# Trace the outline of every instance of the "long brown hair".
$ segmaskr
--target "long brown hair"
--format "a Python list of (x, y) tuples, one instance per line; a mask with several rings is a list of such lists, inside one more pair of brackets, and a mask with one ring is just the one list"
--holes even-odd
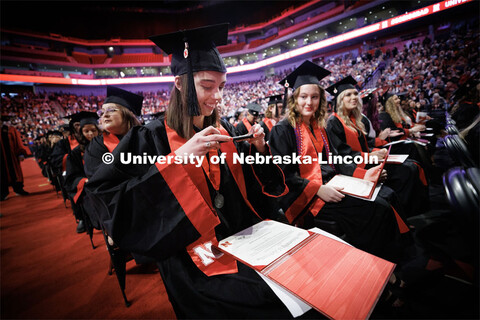
[[(170, 95), (170, 99), (166, 116), (167, 125), (171, 128), (176, 131), (178, 135), (188, 140), (194, 135), (193, 124), (193, 117), (188, 114), (188, 107), (187, 103), (188, 91), (188, 83), (187, 74), (185, 74), (180, 76), (180, 80), (182, 85), (182, 90), (179, 90), (175, 85)], [(216, 108), (211, 115), (204, 118), (204, 127), (207, 127), (211, 125), (216, 126), (219, 116)]]
[(351, 114), (355, 120), (356, 124), (355, 127), (346, 110), (344, 110), (344, 106), (343, 99), (346, 94), (347, 90), (341, 92), (337, 98), (337, 113), (340, 118), (344, 121), (347, 126), (355, 131), (359, 128), (365, 136), (367, 133), (365, 127), (362, 121), (362, 105), (363, 107), (362, 99), (357, 95), (358, 104), (356, 108), (351, 111)]
[[(292, 95), (288, 97), (287, 108), (287, 113), (288, 111), (287, 118), (289, 123), (295, 128), (297, 124), (302, 118), (301, 114), (297, 111), (297, 101), (300, 91), (300, 87), (295, 89)], [(319, 89), (320, 97), (319, 106), (314, 115), (311, 119), (311, 124), (313, 124), (316, 119), (318, 127), (325, 127), (325, 120), (327, 108), (327, 103), (326, 99), (325, 90), (321, 86), (317, 85)]]

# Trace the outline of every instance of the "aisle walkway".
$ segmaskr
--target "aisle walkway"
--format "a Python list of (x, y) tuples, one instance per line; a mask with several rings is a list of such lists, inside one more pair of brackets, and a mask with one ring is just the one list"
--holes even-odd
[(25, 189), (32, 195), (22, 197), (16, 195), (11, 191), (6, 201), (0, 202), (0, 233), (1, 259), (0, 263), (1, 279), (1, 319), (144, 319), (170, 319), (175, 317), (158, 271), (149, 270), (145, 272), (132, 261), (127, 264), (126, 294), (133, 306), (125, 308), (115, 275), (109, 276), (107, 272), (109, 260), (102, 234), (98, 231), (94, 234), (94, 242), (98, 247), (93, 251), (86, 233), (78, 235), (75, 231), (76, 225), (70, 208), (65, 208), (61, 196), (57, 196), (33, 159), (29, 158), (22, 163), (25, 181)]

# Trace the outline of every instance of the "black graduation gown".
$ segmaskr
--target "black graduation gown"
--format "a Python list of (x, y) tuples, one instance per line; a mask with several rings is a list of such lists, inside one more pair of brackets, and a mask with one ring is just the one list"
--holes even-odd
[(79, 145), (77, 147), (73, 149), (71, 153), (67, 157), (66, 170), (65, 183), (65, 187), (71, 199), (73, 199), (77, 192), (77, 187), (80, 181), (84, 178), (87, 178), (84, 170), (83, 159), (83, 153)]
[[(269, 141), (270, 135), (270, 130), (267, 125), (264, 121), (261, 121), (260, 124), (264, 131), (265, 135), (265, 141)], [(273, 126), (272, 127), (273, 129)]]
[(63, 161), (65, 155), (70, 154), (71, 150), (69, 142), (67, 139), (61, 139), (54, 145), (52, 153), (51, 153), (49, 161), (54, 173), (62, 175), (60, 174), (62, 173)]
[(244, 121), (240, 121), (235, 128), (236, 128), (237, 135), (243, 135), (248, 134), (249, 131), (243, 122)]
[[(336, 221), (347, 237), (346, 241), (358, 248), (389, 260), (399, 261), (401, 253), (400, 234), (395, 216), (390, 204), (398, 206), (395, 194), (390, 188), (383, 186), (375, 201), (371, 202), (347, 196), (338, 203), (326, 203), (321, 209), (317, 216), (330, 220)], [(312, 199), (316, 197), (317, 187), (312, 193), (308, 190), (312, 182), (300, 176), (300, 169), (298, 164), (280, 165), (285, 175), (285, 180), (289, 190), (288, 194), (277, 199), (285, 212), (295, 205), (303, 205), (303, 210), (298, 216), (305, 214), (311, 218), (311, 214), (308, 209)], [(293, 128), (285, 118), (272, 128), (269, 144), (273, 155), (291, 155), (297, 152), (296, 136)], [(326, 183), (338, 173), (351, 176), (356, 168), (355, 164), (335, 165), (335, 170), (329, 165), (321, 165), (322, 173), (322, 184)], [(323, 154), (323, 160), (327, 159), (327, 155), (324, 147)], [(330, 147), (330, 152), (335, 155), (336, 151)], [(310, 218), (306, 217), (305, 221), (308, 224)], [(305, 225), (306, 229), (312, 225)]]
[(89, 143), (86, 148), (84, 156), (84, 171), (87, 178), (91, 177), (103, 163), (102, 158), (103, 154), (110, 152), (104, 143), (104, 139), (103, 135), (99, 135), (93, 139)]
[[(425, 152), (422, 153), (420, 146), (412, 142), (407, 143), (398, 143), (391, 146), (391, 154), (408, 154), (410, 159), (417, 161), (422, 164), (422, 167), (425, 167), (429, 162), (425, 163), (426, 159), (425, 156)], [(369, 149), (378, 148), (384, 147), (376, 145), (376, 139), (371, 137), (367, 135), (366, 137)], [(363, 123), (367, 132), (369, 132), (370, 128), (370, 123), (365, 116), (362, 119), (362, 123)], [(396, 137), (392, 138), (387, 138), (387, 142), (397, 141)], [(400, 130), (399, 128), (391, 130)]]
[[(408, 159), (402, 164), (386, 164), (385, 167), (388, 176), (385, 184), (395, 191), (402, 205), (405, 218), (410, 216), (417, 215), (428, 209), (429, 204), (428, 191), (428, 187), (424, 185), (420, 179), (420, 165), (414, 160)], [(362, 150), (354, 150), (347, 142), (345, 128), (339, 119), (334, 114), (327, 120), (327, 134), (332, 147), (341, 155), (349, 155), (354, 156), (359, 155), (363, 152), (368, 154), (370, 151), (364, 134), (358, 131), (357, 132), (358, 141)], [(372, 167), (372, 165), (367, 165), (366, 168)]]
[[(144, 127), (134, 127), (121, 141), (113, 152), (116, 161), (110, 165), (101, 164), (86, 186), (88, 193), (105, 203), (107, 212), (104, 222), (109, 234), (122, 249), (154, 257), (157, 261), (161, 275), (177, 317), (182, 318), (291, 318), (289, 312), (268, 287), (252, 269), (238, 263), (238, 273), (225, 275), (206, 276), (194, 263), (185, 248), (199, 238), (200, 234), (189, 218), (187, 210), (182, 205), (180, 198), (188, 197), (191, 204), (194, 197), (189, 193), (189, 177), (183, 165), (173, 164), (162, 167), (164, 171), (160, 172), (156, 165), (128, 165), (118, 161), (121, 152), (130, 152), (134, 154), (167, 155), (171, 153), (163, 118), (151, 122)], [(220, 164), (221, 176), (220, 192), (225, 198), (224, 208), (215, 210), (221, 223), (215, 227), (215, 233), (218, 240), (225, 238), (261, 220), (250, 210), (245, 202), (228, 166)], [(264, 190), (273, 195), (278, 195), (285, 191), (285, 187), (281, 170), (275, 165), (255, 165), (250, 166), (244, 165), (241, 168), (245, 178), (248, 198), (255, 209), (267, 218), (269, 214), (265, 199), (262, 195), (254, 173), (263, 184)], [(180, 185), (171, 187), (163, 175), (169, 170), (181, 179)], [(241, 142), (236, 145), (239, 153), (249, 153), (249, 143)], [(222, 120), (224, 126), (230, 135), (235, 136), (235, 128)], [(206, 179), (213, 203), (214, 193), (208, 179)], [(92, 140), (89, 148), (96, 145)], [(195, 211), (196, 216), (201, 215), (200, 211)], [(252, 145), (252, 153), (256, 152)]]

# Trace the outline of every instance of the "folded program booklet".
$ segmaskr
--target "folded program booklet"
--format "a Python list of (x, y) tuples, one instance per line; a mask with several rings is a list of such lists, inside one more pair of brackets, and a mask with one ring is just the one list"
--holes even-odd
[(274, 221), (265, 220), (219, 242), (217, 249), (234, 257), (238, 260), (254, 269), (275, 282), (315, 309), (331, 319), (367, 319), (371, 313), (396, 265), (387, 261), (323, 235)]

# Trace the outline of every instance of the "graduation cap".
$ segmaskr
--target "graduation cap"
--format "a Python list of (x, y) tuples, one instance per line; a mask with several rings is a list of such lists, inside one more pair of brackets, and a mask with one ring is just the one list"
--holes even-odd
[(58, 130), (51, 130), (47, 132), (46, 135), (47, 140), (50, 136), (55, 135), (62, 137), (63, 137), (63, 134)]
[(228, 32), (228, 23), (224, 23), (186, 30), (182, 30), (177, 32), (154, 36), (148, 38), (153, 42), (167, 54), (172, 54), (171, 69), (174, 76), (188, 74), (188, 110), (190, 116), (195, 116), (200, 114), (193, 78), (193, 73), (200, 71), (217, 71), (222, 73), (226, 73), (226, 67), (220, 54), (216, 48), (218, 46), (227, 44)]
[(246, 107), (248, 110), (248, 112), (254, 116), (259, 116), (259, 115), (261, 111), (261, 106), (256, 103), (251, 103), (246, 106)]
[(127, 108), (128, 109), (133, 112), (136, 116), (140, 116), (141, 114), (142, 105), (144, 97), (122, 89), (117, 87), (111, 86), (107, 86), (107, 97), (104, 102), (104, 104), (109, 103), (115, 103)]
[[(282, 103), (283, 102), (282, 95), (280, 94), (278, 95), (273, 95), (266, 98), (270, 99), (268, 101), (268, 105), (274, 104), (275, 106), (275, 113), (278, 117), (279, 112), (278, 109), (278, 103)], [(282, 110), (282, 113), (284, 113), (284, 107)]]
[(335, 103), (337, 98), (343, 91), (350, 89), (355, 89), (355, 84), (356, 86), (357, 82), (353, 77), (349, 75), (327, 88), (326, 87), (326, 91), (330, 93), (331, 95), (335, 97), (334, 99)]
[(84, 112), (79, 116), (80, 120), (80, 128), (81, 128), (87, 124), (92, 124), (97, 125), (99, 116), (98, 115), (97, 113), (93, 112)]
[(369, 89), (365, 89), (360, 92), (359, 95), (362, 100), (364, 104), (368, 102), (373, 98), (374, 94), (378, 89), (376, 88), (371, 88)]
[(59, 129), (63, 129), (63, 131), (73, 132), (72, 131), (72, 130), (69, 124), (63, 124), (59, 126)]
[(287, 104), (288, 88), (290, 87), (294, 90), (303, 85), (310, 84), (315, 84), (320, 85), (320, 80), (329, 75), (331, 72), (313, 63), (307, 60), (278, 83), (285, 87), (284, 100), (284, 111)]
[(395, 95), (394, 93), (390, 92), (390, 88), (389, 87), (381, 97), (379, 97), (379, 102), (383, 105), (385, 106), (387, 100), (391, 97)]
[(274, 104), (279, 103), (283, 101), (282, 96), (281, 94), (277, 94), (279, 95), (273, 95), (266, 98), (270, 99), (268, 101), (269, 106), (271, 104)]

